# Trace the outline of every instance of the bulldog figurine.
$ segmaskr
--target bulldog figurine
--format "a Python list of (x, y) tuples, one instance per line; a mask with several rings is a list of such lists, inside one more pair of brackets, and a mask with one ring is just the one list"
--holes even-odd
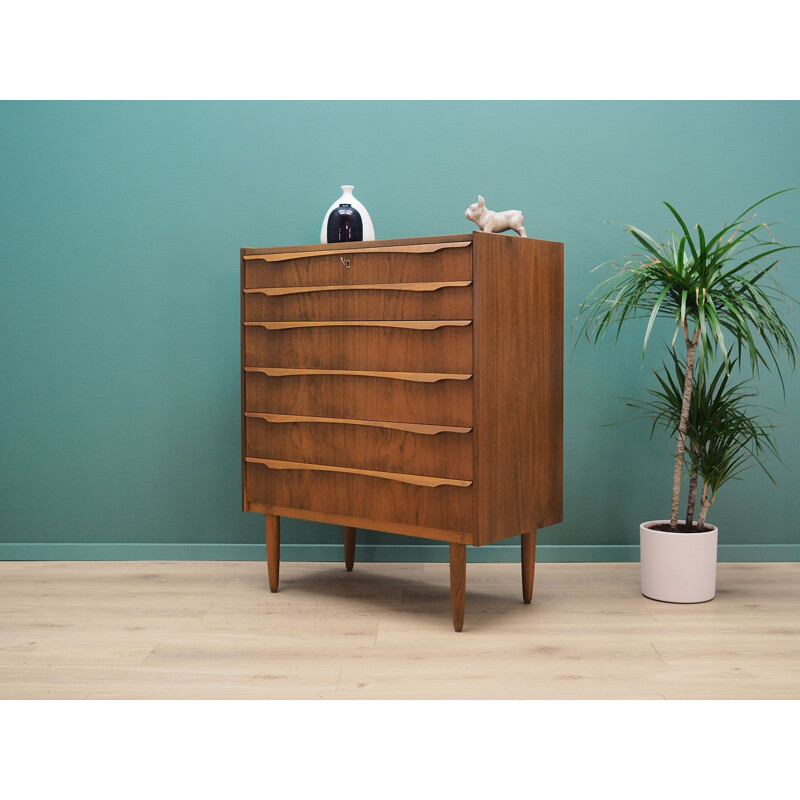
[(497, 233), (509, 230), (515, 231), (522, 237), (526, 237), (523, 215), (520, 210), (510, 210), (502, 212), (495, 212), (486, 208), (484, 198), (479, 195), (477, 203), (473, 203), (465, 212), (466, 218), (475, 223), (483, 232)]

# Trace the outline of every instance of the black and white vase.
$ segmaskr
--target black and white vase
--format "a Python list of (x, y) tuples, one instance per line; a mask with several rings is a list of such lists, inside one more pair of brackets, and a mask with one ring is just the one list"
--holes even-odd
[(363, 241), (363, 228), (361, 216), (350, 204), (342, 203), (329, 214), (327, 226), (327, 243)]
[[(328, 235), (328, 223), (330, 215), (342, 205), (348, 205), (360, 215), (362, 226), (362, 241), (371, 241), (375, 240), (374, 228), (369, 214), (366, 209), (353, 195), (354, 186), (350, 185), (341, 186), (343, 194), (337, 201), (330, 206), (323, 220), (320, 241), (324, 244), (329, 242)], [(339, 241), (339, 239), (335, 239), (332, 241)]]

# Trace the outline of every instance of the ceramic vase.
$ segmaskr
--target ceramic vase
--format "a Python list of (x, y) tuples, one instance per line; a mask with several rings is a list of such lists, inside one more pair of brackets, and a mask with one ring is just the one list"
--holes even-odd
[(342, 192), (342, 196), (334, 203), (330, 207), (325, 215), (322, 224), (320, 241), (323, 244), (329, 243), (328, 234), (328, 223), (331, 213), (342, 205), (348, 205), (357, 211), (361, 218), (362, 228), (362, 241), (369, 241), (375, 240), (374, 228), (369, 214), (364, 206), (353, 195), (354, 186), (350, 185), (341, 186)]

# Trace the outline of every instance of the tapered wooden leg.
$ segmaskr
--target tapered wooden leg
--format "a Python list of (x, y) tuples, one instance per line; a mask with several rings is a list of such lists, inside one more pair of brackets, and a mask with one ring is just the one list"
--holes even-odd
[(346, 526), (343, 528), (344, 534), (344, 543), (345, 565), (347, 571), (352, 571), (354, 565), (356, 538), (356, 528)]
[(466, 569), (466, 544), (450, 543), (450, 579), (453, 625), (456, 632), (460, 632), (463, 626), (465, 607)]
[(521, 562), (522, 582), (523, 600), (525, 604), (531, 604), (534, 579), (536, 551), (536, 530), (528, 533), (523, 533), (521, 537)]
[(268, 572), (270, 589), (272, 593), (278, 592), (280, 557), (280, 516), (266, 514), (266, 539)]

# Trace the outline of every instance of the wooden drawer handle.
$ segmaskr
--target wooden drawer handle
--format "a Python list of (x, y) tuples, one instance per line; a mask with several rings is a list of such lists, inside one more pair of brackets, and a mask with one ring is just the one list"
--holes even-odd
[(324, 250), (259, 254), (249, 254), (244, 256), (244, 260), (263, 260), (269, 262), (276, 262), (297, 259), (320, 257), (332, 255), (353, 254), (391, 253), (432, 253), (443, 249), (468, 247), (473, 243), (470, 241), (458, 242), (377, 247), (366, 247), (351, 249)]
[(407, 431), (418, 434), (433, 435), (448, 432), (463, 434), (471, 432), (471, 427), (448, 426), (416, 423), (390, 422), (369, 420), (334, 418), (309, 416), (250, 412), (245, 412), (245, 417), (260, 419), (273, 423), (321, 423), (344, 424), (374, 427)]
[(294, 462), (246, 457), (245, 461), (251, 463), (258, 463), (273, 469), (322, 471), (353, 474), (386, 479), (416, 485), (433, 488), (444, 485), (462, 487), (467, 487), (471, 485), (471, 481), (456, 480), (452, 479), (368, 470), (301, 462)]
[(258, 293), (270, 296), (281, 296), (295, 294), (334, 291), (365, 290), (431, 292), (450, 287), (465, 287), (471, 285), (472, 281), (462, 281), (431, 282), (411, 283), (339, 285), (305, 286), (251, 288), (244, 289), (244, 294), (253, 294)]
[(414, 382), (431, 383), (446, 380), (469, 380), (473, 374), (440, 373), (394, 372), (312, 369), (277, 368), (267, 367), (245, 367), (245, 372), (259, 372), (271, 377), (280, 377), (314, 375), (335, 375), (365, 377), (384, 378)]
[(319, 327), (379, 327), (424, 330), (433, 330), (444, 327), (463, 327), (471, 324), (472, 320), (436, 320), (414, 321), (397, 320), (393, 321), (375, 320), (331, 321), (323, 321), (315, 320), (311, 321), (251, 322), (245, 322), (244, 325), (250, 327), (260, 327), (270, 330), (276, 330)]

